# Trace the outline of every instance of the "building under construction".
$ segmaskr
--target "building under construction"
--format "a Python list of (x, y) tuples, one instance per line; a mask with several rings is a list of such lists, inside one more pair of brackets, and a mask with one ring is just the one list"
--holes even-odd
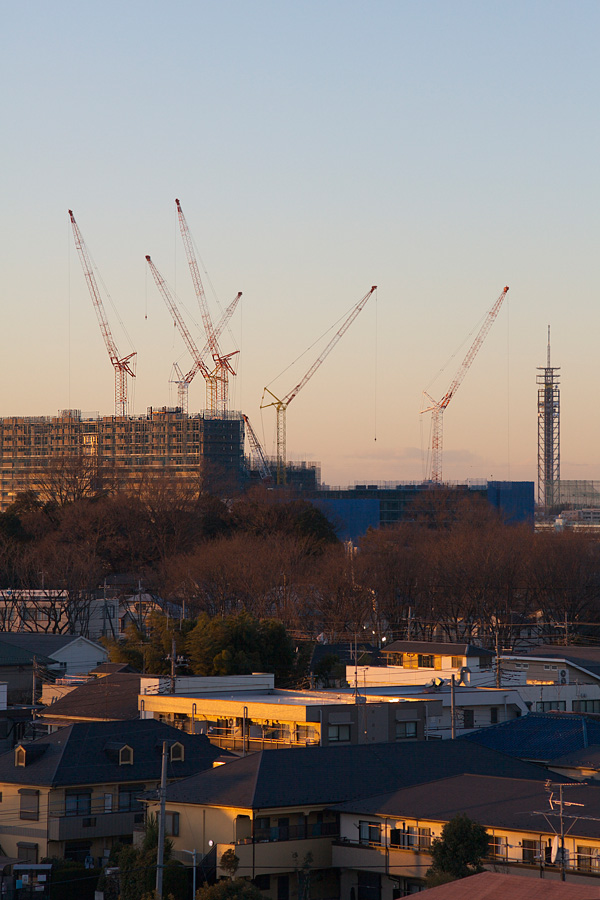
[(13, 417), (0, 419), (0, 511), (4, 511), (21, 494), (32, 491), (42, 499), (52, 499), (61, 490), (71, 494), (71, 498), (104, 490), (133, 490), (150, 480), (164, 476), (217, 493), (227, 493), (240, 488), (244, 467), (244, 422), (241, 413), (225, 412), (218, 415), (202, 413), (187, 416), (178, 408), (150, 408), (141, 416), (87, 416), (76, 410), (64, 410), (55, 417)]

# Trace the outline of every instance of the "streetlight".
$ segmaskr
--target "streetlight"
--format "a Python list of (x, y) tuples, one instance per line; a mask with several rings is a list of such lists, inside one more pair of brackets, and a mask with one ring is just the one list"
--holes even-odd
[(182, 848), (182, 852), (192, 855), (193, 859), (193, 872), (192, 887), (193, 891), (192, 896), (193, 900), (195, 900), (196, 894), (196, 885), (197, 863), (197, 857), (198, 851), (195, 849), (191, 851)]

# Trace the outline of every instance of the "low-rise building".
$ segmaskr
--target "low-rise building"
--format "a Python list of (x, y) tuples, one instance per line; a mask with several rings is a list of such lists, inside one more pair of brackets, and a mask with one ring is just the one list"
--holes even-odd
[(469, 644), (420, 641), (396, 641), (387, 646), (381, 648), (381, 654), (386, 663), (382, 666), (346, 666), (346, 678), (349, 684), (357, 683), (360, 688), (382, 685), (400, 685), (425, 684), (434, 680), (450, 680), (453, 674), (456, 680), (475, 685), (479, 684), (490, 685), (494, 684), (494, 653), (484, 648)]

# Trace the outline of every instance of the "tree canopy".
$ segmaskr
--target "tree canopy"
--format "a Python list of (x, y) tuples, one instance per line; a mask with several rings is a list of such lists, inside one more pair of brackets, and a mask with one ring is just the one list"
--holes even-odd
[(485, 858), (489, 847), (490, 838), (485, 828), (472, 820), (465, 814), (458, 814), (443, 827), (441, 837), (433, 840), (431, 847), (431, 854), (433, 863), (427, 874), (428, 879), (439, 880), (439, 876), (446, 880), (445, 875), (456, 880), (482, 871), (481, 861)]

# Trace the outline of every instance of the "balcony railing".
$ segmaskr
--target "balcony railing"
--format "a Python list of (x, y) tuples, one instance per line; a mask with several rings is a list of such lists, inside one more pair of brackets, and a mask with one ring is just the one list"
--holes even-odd
[[(278, 842), (296, 840), (302, 840), (323, 837), (330, 837), (339, 838), (339, 826), (337, 822), (325, 822), (323, 823), (308, 823), (303, 825), (276, 826), (257, 830), (254, 839), (254, 843)], [(236, 844), (245, 844), (252, 843), (252, 837), (237, 840)]]
[(84, 815), (58, 814), (54, 811), (49, 811), (48, 826), (48, 840), (53, 841), (59, 841), (89, 838), (118, 836), (133, 834), (134, 826), (143, 822), (144, 814), (142, 810), (131, 809), (126, 811), (120, 810), (109, 812), (96, 812), (92, 810)]

